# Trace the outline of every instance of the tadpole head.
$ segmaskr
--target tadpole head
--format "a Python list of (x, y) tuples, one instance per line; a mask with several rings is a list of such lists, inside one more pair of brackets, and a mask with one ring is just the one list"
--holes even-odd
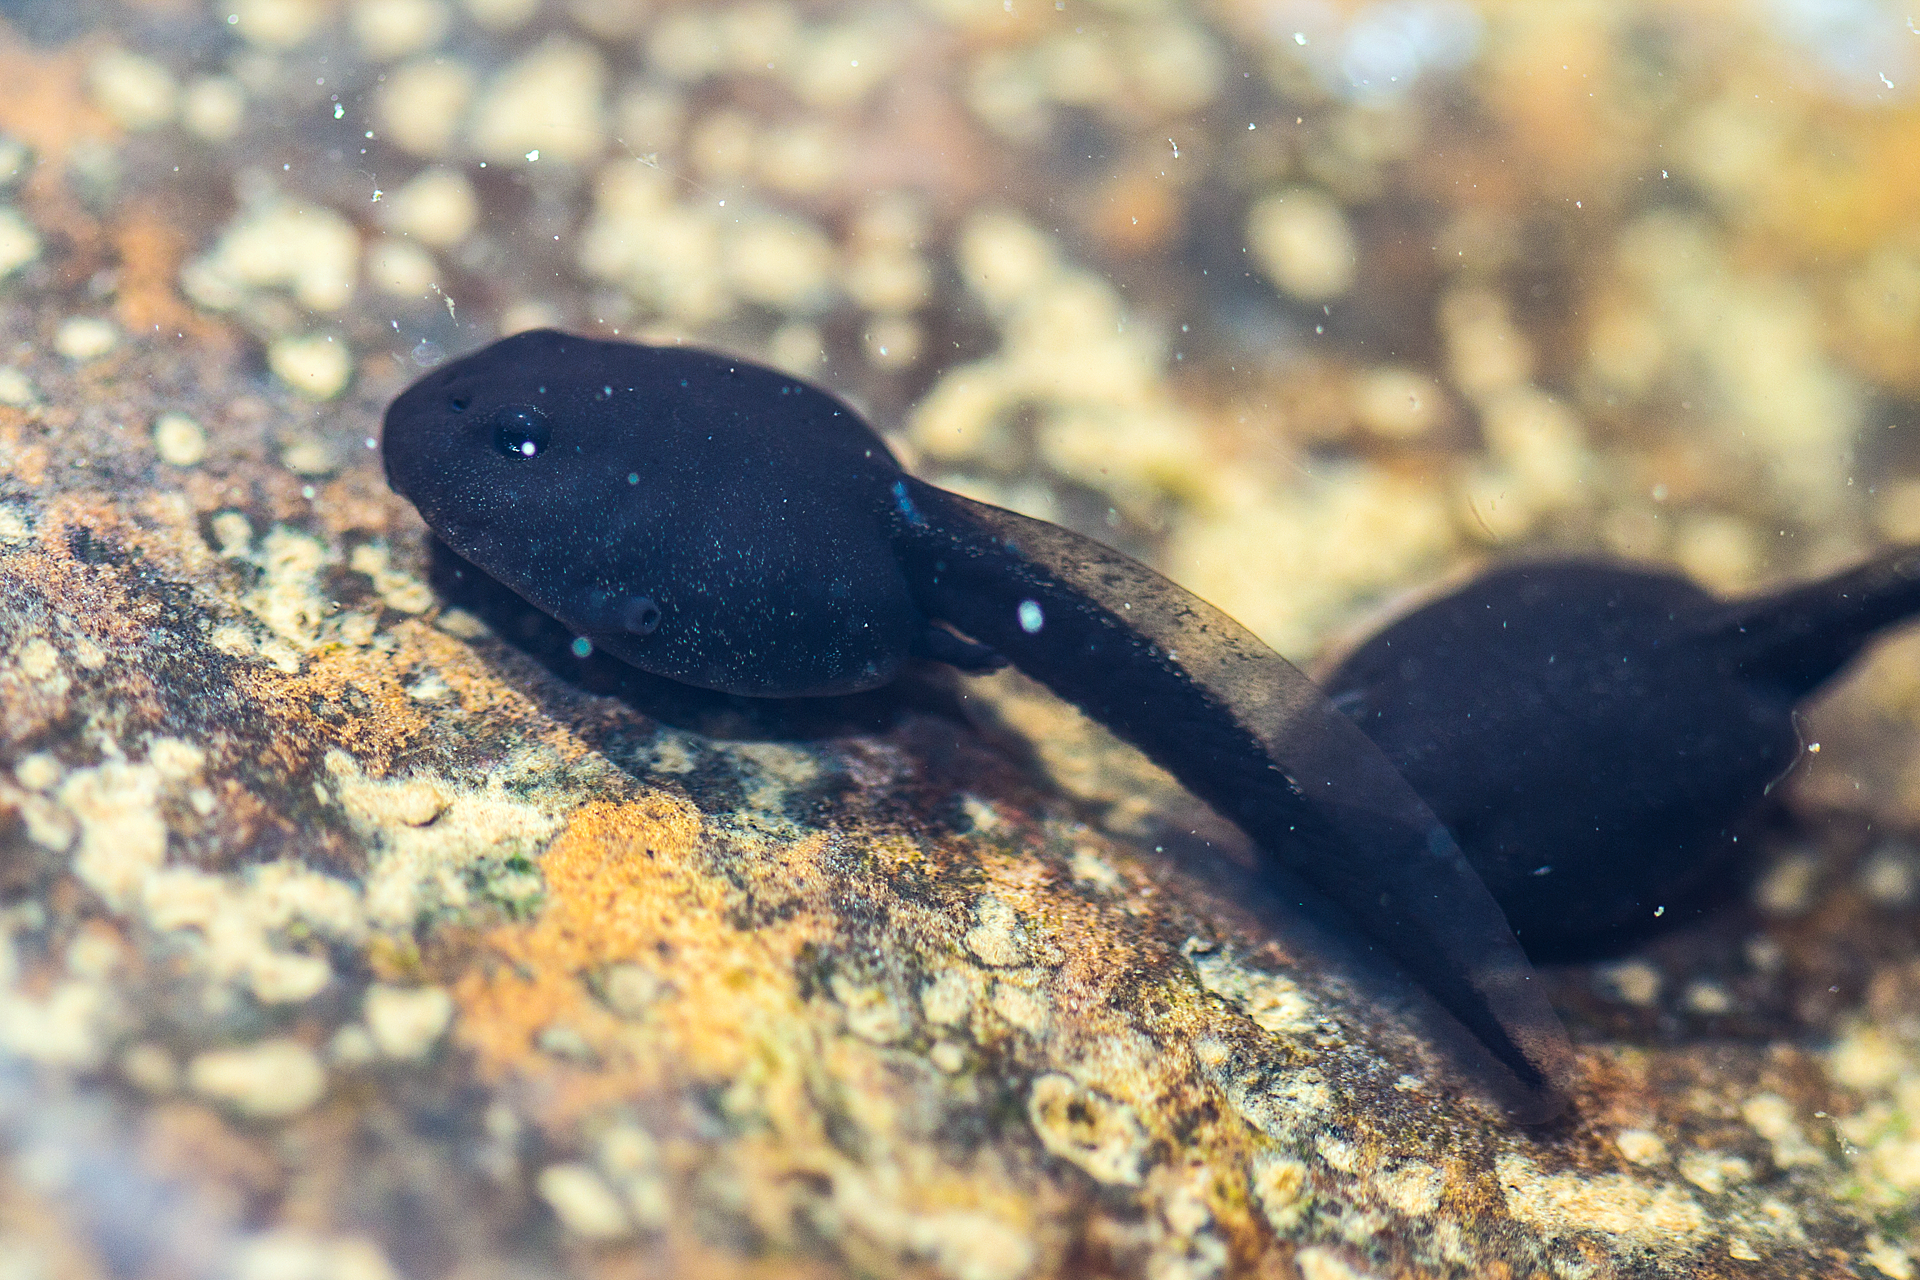
[(381, 447), (390, 486), (414, 503), (426, 521), (458, 548), (463, 532), (487, 526), (540, 489), (552, 489), (563, 460), (553, 449), (556, 438), (568, 435), (559, 403), (560, 381), (553, 376), (555, 357), (564, 357), (566, 338), (549, 330), (521, 335), (428, 373), (394, 400), (385, 415)]

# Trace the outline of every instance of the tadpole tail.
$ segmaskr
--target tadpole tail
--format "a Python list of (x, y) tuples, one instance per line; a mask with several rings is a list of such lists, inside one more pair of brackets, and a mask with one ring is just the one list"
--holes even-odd
[(1920, 546), (1904, 546), (1884, 553), (1858, 566), (1818, 580), (1731, 602), (1710, 614), (1698, 631), (1713, 638), (1749, 677), (1780, 685), (1798, 699), (1835, 674), (1883, 629), (1920, 613)]
[(1150, 569), (1081, 535), (906, 479), (894, 487), (896, 541), (921, 608), (995, 650), (1131, 742), (1254, 839), (1263, 851), (1344, 909), (1359, 929), (1466, 1027), (1521, 1088), (1505, 1100), (1517, 1119), (1539, 1123), (1562, 1111), (1572, 1056), (1564, 1031), (1499, 908), (1442, 824), (1381, 753), (1305, 676), (1232, 619)]

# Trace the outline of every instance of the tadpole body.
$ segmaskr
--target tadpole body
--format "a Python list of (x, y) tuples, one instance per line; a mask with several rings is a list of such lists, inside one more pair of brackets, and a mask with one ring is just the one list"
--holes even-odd
[(1901, 548), (1824, 579), (1743, 599), (1721, 600), (1676, 574), (1591, 561), (1545, 561), (1500, 567), (1387, 626), (1346, 657), (1323, 681), (1330, 698), (1378, 745), (1451, 831), (1535, 960), (1586, 956), (1615, 948), (1685, 911), (1744, 860), (1738, 828), (1801, 756), (1795, 709), (1846, 665), (1880, 630), (1920, 612), (1920, 549)]

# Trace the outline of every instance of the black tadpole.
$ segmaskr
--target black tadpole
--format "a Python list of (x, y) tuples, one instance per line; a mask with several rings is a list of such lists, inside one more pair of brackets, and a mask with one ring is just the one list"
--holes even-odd
[(1743, 862), (1738, 829), (1803, 751), (1793, 711), (1884, 628), (1920, 613), (1920, 548), (1902, 547), (1834, 576), (1744, 599), (1722, 601), (1681, 577), (1618, 564), (1548, 560), (1499, 568), (1382, 629), (1331, 671), (1323, 686), (1446, 823), (1534, 960), (1573, 958), (1601, 953), (1689, 915)]
[(1084, 536), (948, 493), (907, 475), (857, 413), (829, 394), (767, 368), (704, 351), (591, 340), (543, 330), (511, 337), (423, 376), (388, 408), (382, 446), (389, 480), (453, 551), (606, 652), (643, 670), (701, 687), (757, 696), (829, 695), (879, 687), (917, 655), (980, 671), (1007, 659), (1135, 744), (1247, 833), (1265, 854), (1338, 903), (1357, 928), (1468, 1028), (1520, 1087), (1506, 1098), (1517, 1117), (1539, 1121), (1560, 1111), (1572, 1056), (1562, 1029), (1501, 912), (1441, 822), (1382, 753), (1299, 672), (1231, 619), (1158, 574)]

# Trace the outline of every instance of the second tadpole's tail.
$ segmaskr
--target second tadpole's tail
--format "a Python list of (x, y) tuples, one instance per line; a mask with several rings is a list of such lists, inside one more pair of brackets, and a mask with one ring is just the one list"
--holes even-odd
[(1842, 669), (1883, 628), (1920, 614), (1920, 547), (1906, 546), (1882, 554), (1858, 566), (1818, 580), (1727, 603), (1704, 618), (1695, 633), (1712, 638), (1748, 678), (1780, 686), (1797, 701)]

